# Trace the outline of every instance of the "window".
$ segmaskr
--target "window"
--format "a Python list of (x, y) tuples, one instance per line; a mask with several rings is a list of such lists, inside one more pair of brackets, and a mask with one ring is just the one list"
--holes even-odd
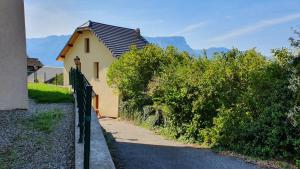
[(94, 103), (93, 107), (96, 111), (97, 117), (99, 118), (100, 117), (99, 108), (99, 95), (95, 95), (94, 99), (93, 97), (94, 101), (93, 99)]
[(97, 79), (99, 79), (99, 62), (94, 62), (94, 75), (96, 76), (93, 76)]
[(96, 95), (95, 100), (95, 108), (98, 109), (99, 109), (99, 95)]
[(89, 38), (85, 38), (85, 52), (88, 53), (90, 52), (90, 43)]
[(81, 72), (81, 63), (78, 64), (78, 68)]

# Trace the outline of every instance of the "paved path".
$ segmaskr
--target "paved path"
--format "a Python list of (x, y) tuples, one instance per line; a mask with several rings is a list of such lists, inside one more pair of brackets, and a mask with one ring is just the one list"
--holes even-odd
[(133, 125), (128, 122), (108, 118), (104, 119), (100, 119), (100, 123), (106, 131), (112, 133), (116, 140), (114, 147), (116, 151), (115, 154), (120, 164), (120, 168), (129, 169), (256, 169), (257, 167), (253, 165), (231, 157), (222, 156), (207, 150), (194, 148), (188, 145), (182, 144), (175, 141), (166, 140), (160, 136), (154, 134), (150, 131)]

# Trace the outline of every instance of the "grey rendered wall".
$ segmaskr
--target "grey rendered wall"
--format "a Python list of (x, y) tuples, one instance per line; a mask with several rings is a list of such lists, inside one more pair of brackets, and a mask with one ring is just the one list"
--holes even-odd
[(24, 11), (24, 5), (23, 0), (0, 0), (0, 110), (19, 109), (27, 109), (28, 105), (27, 86), (27, 78), (26, 69), (27, 65), (26, 58), (25, 32)]
[[(51, 79), (55, 77), (56, 75), (63, 74), (64, 70), (64, 68), (62, 67), (53, 67), (45, 66), (36, 71), (38, 81), (42, 83)], [(27, 78), (29, 83), (30, 82), (34, 82), (34, 73), (30, 74)]]

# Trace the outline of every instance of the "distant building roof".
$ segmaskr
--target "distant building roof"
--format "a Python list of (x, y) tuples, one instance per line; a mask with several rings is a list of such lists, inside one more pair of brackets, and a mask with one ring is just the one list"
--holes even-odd
[(39, 68), (43, 67), (43, 64), (36, 58), (31, 58), (27, 57), (27, 67), (34, 67)]
[(140, 33), (140, 29), (133, 29), (116, 26), (100, 23), (89, 21), (88, 22), (77, 28), (64, 48), (60, 54), (57, 58), (59, 61), (59, 58), (64, 58), (64, 56), (67, 52), (68, 48), (72, 47), (74, 42), (77, 38), (81, 32), (81, 31), (88, 30), (95, 34), (95, 35), (111, 52), (114, 57), (118, 57), (129, 50), (130, 46), (134, 45), (139, 49), (143, 48), (144, 46), (148, 44), (147, 40), (143, 37), (142, 37)]

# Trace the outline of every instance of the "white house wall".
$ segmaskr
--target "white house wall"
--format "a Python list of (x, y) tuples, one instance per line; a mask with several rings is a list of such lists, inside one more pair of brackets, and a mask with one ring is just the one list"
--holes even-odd
[[(112, 56), (111, 52), (107, 49), (103, 43), (98, 40), (94, 34), (88, 31), (83, 31), (73, 45), (73, 46), (68, 52), (65, 57), (64, 62), (64, 85), (69, 85), (69, 75), (68, 73), (71, 67), (75, 68), (74, 59), (77, 55), (80, 59), (81, 63), (81, 70), (87, 79), (93, 87), (93, 89), (99, 96), (99, 107), (98, 112), (99, 110), (100, 115), (104, 116), (113, 117), (118, 117), (118, 94), (114, 93), (113, 89), (108, 86), (107, 81), (107, 70), (111, 64), (116, 58)], [(86, 53), (84, 49), (84, 42), (85, 38), (90, 38), (90, 52)], [(94, 62), (99, 62), (99, 79), (95, 78), (94, 66)]]
[(19, 109), (27, 109), (28, 105), (27, 86), (27, 66), (25, 38), (24, 6), (23, 0), (0, 0), (0, 66), (0, 110)]

